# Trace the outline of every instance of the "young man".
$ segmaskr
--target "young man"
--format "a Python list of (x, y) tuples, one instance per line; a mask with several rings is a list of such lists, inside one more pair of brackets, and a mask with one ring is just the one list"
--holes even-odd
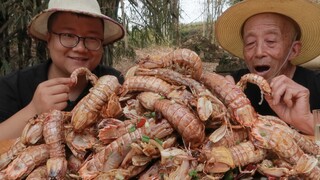
[(19, 137), (28, 120), (36, 115), (53, 109), (69, 111), (76, 105), (76, 103), (86, 95), (91, 85), (84, 77), (79, 79), (75, 86), (71, 86), (72, 82), (70, 75), (74, 70), (80, 67), (86, 67), (99, 77), (108, 74), (116, 76), (121, 84), (125, 80), (120, 72), (110, 67), (104, 67), (99, 65), (104, 51), (103, 46), (114, 42), (120, 39), (124, 36), (124, 29), (120, 24), (105, 15), (101, 14), (100, 7), (96, 0), (67, 0), (63, 1), (57, 0), (51, 0), (46, 10), (34, 17), (29, 26), (28, 31), (31, 36), (47, 42), (47, 47), (51, 58), (46, 62), (39, 65), (15, 72), (7, 76), (0, 79), (0, 84), (1, 88), (0, 93), (0, 139), (9, 139)]
[[(255, 73), (267, 79), (271, 86), (272, 90), (272, 97), (266, 97), (261, 106), (259, 103), (261, 95), (257, 86), (250, 84), (245, 91), (245, 92), (254, 107), (259, 114), (268, 115), (276, 115), (286, 122), (302, 132), (309, 134), (313, 134), (313, 122), (311, 110), (320, 108), (320, 81), (315, 73), (307, 69), (297, 66), (311, 60), (320, 54), (319, 46), (320, 42), (319, 33), (320, 23), (318, 19), (320, 16), (320, 9), (314, 4), (306, 0), (245, 0), (231, 7), (220, 16), (216, 24), (216, 37), (221, 46), (232, 54), (244, 59), (248, 69), (238, 71), (227, 77), (230, 81), (237, 82), (244, 74), (251, 73)], [(300, 12), (307, 11), (307, 13)]]

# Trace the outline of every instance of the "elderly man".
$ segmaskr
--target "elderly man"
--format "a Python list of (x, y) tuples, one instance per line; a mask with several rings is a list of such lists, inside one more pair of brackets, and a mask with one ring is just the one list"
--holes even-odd
[(310, 70), (303, 68), (297, 65), (307, 62), (311, 60), (320, 54), (320, 40), (319, 36), (320, 22), (318, 19), (320, 16), (320, 9), (314, 4), (306, 0), (245, 0), (231, 7), (222, 14), (217, 21), (216, 26), (216, 37), (221, 46), (230, 53), (243, 59), (247, 65), (247, 69), (240, 70), (227, 77), (230, 81), (237, 82), (244, 74), (251, 73), (255, 73), (267, 79), (271, 86), (272, 90), (272, 97), (265, 97), (265, 101), (260, 105), (259, 103), (261, 95), (257, 86), (250, 84), (245, 92), (254, 107), (259, 114), (268, 115), (276, 115), (289, 124), (304, 133), (309, 134), (313, 134), (313, 120), (311, 110), (320, 108), (320, 81), (316, 74)]

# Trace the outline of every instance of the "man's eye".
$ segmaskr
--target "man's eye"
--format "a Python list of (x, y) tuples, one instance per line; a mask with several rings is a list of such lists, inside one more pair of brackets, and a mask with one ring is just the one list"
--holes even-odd
[(266, 42), (270, 44), (271, 43), (275, 43), (275, 41), (269, 40)]
[(61, 35), (67, 38), (74, 38), (75, 36), (76, 35), (65, 33)]
[(277, 41), (269, 40), (265, 42), (267, 43), (266, 44), (269, 46), (275, 46), (276, 42)]
[(253, 46), (254, 44), (254, 42), (252, 41), (248, 42), (246, 42), (245, 45), (247, 47)]

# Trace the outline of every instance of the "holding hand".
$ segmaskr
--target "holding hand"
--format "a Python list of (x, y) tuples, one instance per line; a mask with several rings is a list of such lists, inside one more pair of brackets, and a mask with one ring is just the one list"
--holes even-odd
[(309, 134), (313, 134), (312, 120), (312, 116), (310, 108), (309, 99), (310, 94), (308, 89), (295, 82), (291, 79), (284, 75), (280, 75), (272, 79), (270, 84), (272, 91), (272, 96), (267, 96), (265, 97), (267, 101), (270, 106), (282, 120), (289, 124), (293, 126), (297, 129)]
[(69, 78), (55, 78), (43, 82), (39, 84), (35, 92), (32, 100), (29, 105), (32, 106), (37, 114), (42, 114), (40, 113), (46, 112), (53, 109), (60, 110), (62, 110), (67, 107), (67, 102), (69, 98), (70, 85), (72, 84), (72, 80)]

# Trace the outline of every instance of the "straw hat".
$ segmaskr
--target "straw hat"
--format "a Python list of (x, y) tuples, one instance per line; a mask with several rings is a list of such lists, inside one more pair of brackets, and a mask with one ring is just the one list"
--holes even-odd
[(109, 17), (102, 14), (98, 2), (95, 0), (50, 0), (49, 5), (48, 3), (48, 8), (37, 15), (32, 19), (28, 27), (28, 32), (31, 36), (42, 40), (46, 40), (46, 36), (48, 31), (47, 26), (48, 19), (51, 14), (58, 11), (71, 12), (83, 14), (88, 15), (94, 17), (103, 19), (104, 23), (104, 39), (103, 43), (104, 45), (112, 43), (120, 39), (124, 36), (124, 30), (121, 24), (117, 22)]
[(320, 8), (311, 2), (304, 0), (245, 0), (240, 2), (226, 10), (218, 19), (215, 28), (216, 38), (221, 46), (232, 54), (241, 58), (243, 58), (243, 45), (241, 31), (243, 24), (249, 17), (260, 13), (273, 12), (287, 16), (295, 20), (300, 27), (301, 31), (301, 38), (302, 46), (301, 53), (294, 59), (290, 62), (297, 65), (307, 62), (316, 57), (320, 54), (320, 40), (319, 36), (320, 26)]

